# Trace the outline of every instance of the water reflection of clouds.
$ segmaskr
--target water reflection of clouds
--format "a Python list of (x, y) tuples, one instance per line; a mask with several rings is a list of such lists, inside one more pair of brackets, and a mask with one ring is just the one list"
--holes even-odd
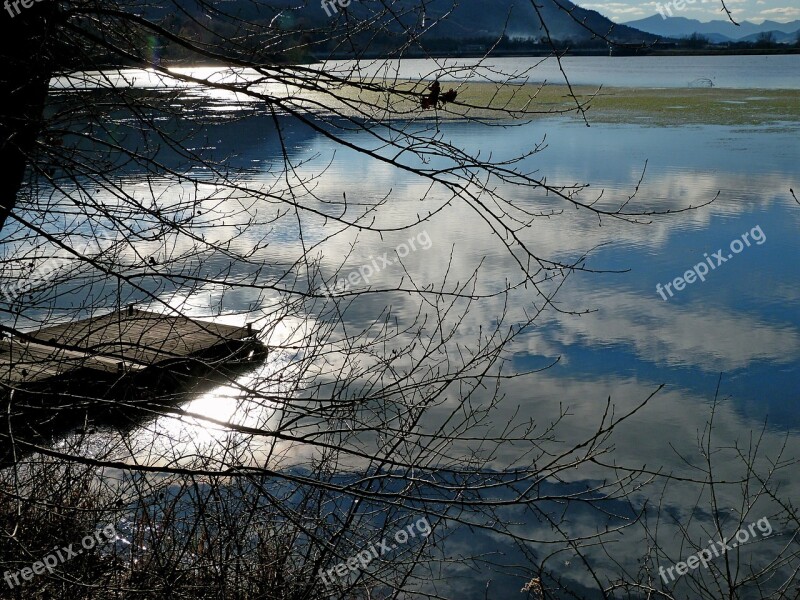
[[(128, 447), (123, 451), (142, 463), (164, 465), (189, 465), (198, 460), (208, 462), (225, 461), (248, 465), (262, 464), (267, 454), (277, 460), (291, 444), (276, 443), (270, 432), (280, 431), (281, 407), (280, 402), (269, 398), (287, 395), (291, 374), (297, 370), (291, 366), (296, 353), (289, 348), (308, 334), (311, 324), (297, 319), (286, 318), (276, 323), (256, 323), (265, 328), (258, 336), (269, 348), (267, 360), (248, 374), (238, 377), (226, 385), (220, 385), (199, 394), (189, 393), (188, 400), (173, 414), (162, 415), (133, 432), (128, 439)], [(218, 318), (220, 322), (241, 325), (242, 315)], [(230, 425), (265, 431), (263, 436), (245, 430), (232, 429)]]
[[(526, 207), (565, 208), (563, 216), (537, 220), (520, 234), (536, 253), (545, 258), (575, 257), (608, 241), (601, 265), (643, 267), (613, 280), (586, 273), (570, 279), (558, 298), (562, 309), (589, 308), (598, 311), (578, 317), (549, 311), (511, 348), (519, 359), (565, 357), (560, 368), (503, 384), (505, 398), (493, 420), (503, 426), (514, 417), (546, 424), (556, 419), (562, 406), (571, 408), (551, 451), (593, 435), (611, 396), (618, 414), (639, 404), (671, 370), (687, 370), (681, 382), (659, 393), (641, 413), (619, 427), (608, 463), (697, 476), (673, 448), (697, 458), (698, 433), (709, 419), (713, 387), (700, 391), (692, 373), (744, 370), (759, 361), (778, 371), (793, 368), (800, 352), (797, 318), (777, 318), (769, 305), (797, 302), (798, 294), (787, 268), (766, 274), (761, 286), (765, 292), (744, 308), (708, 281), (697, 299), (667, 305), (653, 291), (657, 277), (647, 270), (658, 260), (678, 276), (697, 258), (696, 248), (675, 248), (674, 241), (686, 231), (715, 233), (716, 217), (732, 218), (766, 210), (796, 220), (781, 202), (790, 186), (798, 189), (796, 144), (781, 150), (781, 134), (762, 135), (722, 128), (645, 129), (633, 127), (578, 127), (547, 122), (557, 134), (549, 140), (550, 148), (524, 165), (539, 168), (550, 184), (592, 182), (587, 199), (599, 188), (621, 200), (636, 187), (645, 157), (652, 161), (634, 207), (664, 210), (705, 203), (722, 189), (720, 200), (701, 210), (657, 219), (650, 226), (629, 225), (605, 218), (600, 228), (595, 215), (508, 185), (501, 195)], [(232, 446), (239, 453), (233, 461), (265, 463), (266, 456), (279, 457), (285, 464), (307, 463), (319, 453), (312, 445), (233, 432), (214, 420), (280, 432), (282, 409), (267, 397), (285, 392), (272, 376), (297, 358), (288, 351), (273, 351), (265, 365), (233, 385), (221, 386), (193, 397), (183, 408), (206, 418), (162, 416), (131, 434), (130, 451), (138, 460), (177, 464), (199, 457), (226, 460)], [(244, 281), (267, 284), (303, 252), (295, 213), (271, 222), (277, 202), (256, 201), (243, 190), (232, 194), (216, 185), (133, 180), (125, 189), (141, 201), (154, 194), (163, 211), (198, 193), (202, 215), (188, 229), (209, 245), (220, 245), (245, 255), (259, 242), (271, 242), (248, 261), (235, 262), (221, 251), (207, 257), (196, 252), (197, 240), (180, 234), (164, 242), (133, 241), (127, 255), (131, 262), (166, 252), (187, 262), (200, 260), (196, 269)], [(468, 281), (479, 261), (485, 260), (478, 291), (495, 290), (520, 277), (518, 268), (484, 223), (458, 199), (417, 230), (382, 235), (363, 232), (347, 263), (357, 266), (377, 252), (389, 251), (422, 227), (430, 234), (434, 252), (412, 253), (403, 262), (420, 283), (440, 283), (447, 270), (449, 283)], [(450, 200), (448, 193), (435, 188), (425, 201), (428, 183), (340, 147), (333, 164), (312, 187), (319, 200), (303, 195), (302, 205), (328, 215), (342, 208), (323, 201), (341, 199), (344, 191), (353, 205), (391, 196), (377, 215), (376, 225), (390, 227), (410, 223)], [(243, 312), (256, 308), (253, 316), (282, 300), (278, 294), (252, 286), (233, 290), (211, 282), (186, 291), (159, 290), (159, 299), (190, 314), (242, 325)], [(729, 448), (715, 455), (715, 478), (734, 480), (745, 471), (730, 449), (734, 440), (746, 440), (757, 421), (743, 416), (734, 402), (724, 401), (715, 414), (715, 440)], [(543, 126), (541, 122), (517, 129), (474, 130), (471, 126), (444, 124), (449, 136), (466, 148), (497, 147), (509, 152), (528, 150)], [(456, 343), (474, 339), (510, 305), (509, 322), (516, 322), (537, 298), (530, 290), (513, 292), (511, 302), (502, 296), (476, 302), (463, 320)], [(392, 316), (414, 315), (421, 300), (406, 293), (362, 299), (344, 314), (346, 325), (369, 323), (384, 305), (392, 303)], [(270, 344), (286, 346), (303, 339), (319, 323), (313, 309), (283, 323), (267, 323)], [(300, 168), (300, 176), (319, 174), (333, 154), (333, 144), (319, 136), (301, 146), (292, 146), (294, 163), (319, 153), (319, 159)], [(787, 456), (798, 456), (798, 440), (767, 429), (757, 467), (764, 472), (783, 447)], [(350, 251), (357, 234), (350, 229), (321, 244), (322, 264), (330, 275)], [(693, 511), (691, 486), (675, 485), (664, 491), (665, 512), (687, 522)], [(300, 216), (305, 244), (320, 241), (341, 228), (310, 212)], [(272, 192), (285, 193), (274, 171), (239, 176), (236, 182)], [(608, 469), (589, 463), (559, 474), (569, 484), (608, 477)], [(508, 444), (498, 448), (490, 464), (500, 470), (519, 462), (530, 449)], [(642, 554), (641, 538), (631, 533), (632, 543), (614, 544), (614, 558), (633, 566)], [(327, 353), (320, 372), (331, 381), (347, 366), (344, 354)], [(573, 535), (596, 532), (596, 514), (570, 514)], [(718, 489), (720, 505), (736, 506), (742, 498), (739, 486)], [(404, 271), (387, 268), (373, 280), (378, 287), (397, 285)], [(627, 377), (620, 366), (631, 357), (654, 368), (648, 372)], [(476, 448), (453, 442), (442, 459), (469, 456)], [(797, 497), (800, 484), (778, 472), (785, 498)], [(770, 247), (794, 250), (789, 241), (765, 227)], [(458, 408), (463, 399), (454, 389), (437, 415)], [(321, 424), (295, 425), (292, 433), (318, 434)], [(603, 357), (601, 370), (587, 365), (586, 349)], [(112, 208), (120, 200), (100, 190), (96, 200)], [(453, 550), (466, 553), (477, 548), (472, 540), (455, 544)], [(485, 550), (503, 547), (500, 538), (488, 533)], [(751, 153), (726, 153), (745, 138)], [(266, 145), (249, 147), (247, 160), (263, 155)], [(348, 457), (340, 468), (363, 466), (364, 460)], [(635, 496), (640, 502), (657, 493), (651, 486)], [(359, 438), (365, 449), (378, 448), (374, 438)], [(242, 234), (240, 228), (252, 218), (259, 224)], [(395, 340), (397, 347), (411, 341), (406, 333)], [(538, 525), (526, 521), (522, 527), (532, 534)], [(242, 392), (255, 387), (257, 400)], [(424, 425), (434, 427), (437, 411)], [(707, 525), (707, 516), (700, 512), (697, 521)]]
[[(788, 276), (788, 266), (772, 274), (759, 274), (761, 287), (770, 290), (769, 296), (754, 300), (748, 307), (737, 306), (731, 293), (747, 287), (747, 281), (736, 281), (737, 267), (726, 266), (727, 271), (692, 292), (698, 297), (664, 305), (653, 290), (661, 271), (677, 277), (707, 249), (698, 236), (691, 239), (692, 248), (677, 240), (685, 233), (714, 231), (716, 216), (729, 219), (755, 211), (786, 211), (780, 200), (792, 182), (791, 169), (781, 172), (767, 154), (754, 157), (751, 171), (735, 171), (713, 154), (703, 152), (728, 137), (742, 135), (723, 127), (695, 132), (698, 141), (684, 153), (686, 137), (669, 129), (652, 149), (662, 167), (651, 167), (634, 206), (663, 210), (704, 203), (720, 189), (726, 191), (711, 207), (658, 219), (650, 225), (632, 225), (606, 218), (600, 228), (596, 216), (507, 185), (501, 195), (521, 205), (543, 209), (565, 208), (565, 213), (551, 219), (538, 219), (519, 234), (537, 255), (547, 258), (573, 259), (605, 242), (611, 244), (599, 262), (590, 257), (590, 266), (636, 269), (613, 280), (584, 274), (564, 288), (559, 297), (561, 308), (593, 308), (599, 311), (582, 317), (548, 316), (540, 321), (548, 331), (527, 337), (531, 353), (552, 356), (565, 347), (609, 348), (619, 344), (641, 360), (672, 367), (690, 365), (708, 371), (739, 369), (759, 360), (783, 364), (797, 359), (798, 337), (794, 321), (759, 317), (760, 306), (796, 298), (796, 289), (773, 279)], [(294, 211), (272, 223), (278, 203), (256, 200), (241, 191), (230, 194), (215, 185), (175, 184), (156, 179), (127, 189), (142, 202), (153, 190), (163, 211), (198, 193), (202, 213), (188, 229), (206, 244), (226, 247), (244, 255), (260, 242), (270, 242), (247, 262), (236, 263), (220, 251), (202, 259), (204, 272), (227, 272), (229, 278), (245, 280), (261, 268), (260, 284), (281, 275), (302, 252)], [(389, 196), (387, 203), (377, 212), (375, 226), (396, 227), (411, 223), (448, 202), (449, 194), (438, 188), (428, 194), (427, 182), (341, 147), (324, 177), (313, 182), (318, 201), (306, 195), (301, 205), (328, 215), (341, 209), (341, 205), (326, 205), (324, 200), (339, 200), (345, 191), (352, 206)], [(430, 235), (438, 255), (414, 254), (403, 261), (417, 282), (439, 282), (449, 268), (449, 281), (467, 281), (482, 258), (486, 268), (479, 277), (479, 291), (497, 290), (505, 280), (518, 281), (522, 274), (485, 223), (458, 199), (422, 226)], [(618, 155), (599, 154), (586, 146), (582, 128), (554, 125), (560, 134), (547, 151), (531, 160), (549, 176), (549, 183), (588, 180), (623, 198), (638, 182), (641, 140), (635, 151), (618, 147), (641, 133), (638, 128), (593, 128), (601, 147), (614, 146)], [(346, 269), (393, 248), (414, 231), (383, 234), (346, 230), (317, 214), (301, 211), (304, 244), (325, 240), (318, 248), (323, 275), (332, 276), (348, 254)], [(137, 241), (130, 253), (132, 260), (165, 253), (200, 263), (196, 239), (177, 235), (167, 243)], [(317, 175), (333, 154), (332, 142), (317, 137), (318, 143), (297, 148), (296, 163), (319, 153), (319, 159), (301, 166), (299, 177)], [(226, 296), (232, 306), (266, 301), (262, 290), (245, 290), (224, 293), (206, 291), (210, 310)], [(464, 331), (473, 331), (496, 318), (503, 301), (483, 301), (475, 317), (468, 317)], [(241, 176), (240, 183), (275, 193), (285, 192), (273, 172)], [(404, 274), (399, 266), (381, 272), (372, 282), (377, 288), (396, 285)], [(470, 149), (473, 129), (446, 124), (448, 135)], [(529, 128), (501, 130), (511, 149), (531, 137)], [(412, 311), (414, 302), (395, 296), (394, 309)], [(786, 243), (766, 228), (769, 246), (779, 248)], [(519, 305), (537, 300), (532, 293), (517, 292)], [(750, 144), (767, 148), (769, 136), (754, 136)], [(241, 226), (252, 218), (258, 224), (241, 234)], [(117, 201), (100, 193), (99, 200), (111, 206)], [(455, 248), (450, 265), (446, 254)], [(361, 305), (366, 320), (369, 306)]]
[(770, 323), (755, 316), (696, 303), (676, 308), (661, 301), (659, 297), (647, 298), (639, 294), (617, 290), (596, 290), (584, 289), (576, 292), (578, 296), (587, 300), (597, 311), (577, 318), (566, 315), (559, 315), (551, 337), (565, 346), (577, 344), (599, 347), (621, 344), (632, 349), (641, 359), (669, 366), (691, 366), (714, 372), (735, 370), (748, 366), (752, 361), (767, 360), (778, 364), (796, 362), (800, 349), (800, 336), (795, 325)]
[[(506, 399), (500, 403), (492, 421), (512, 431), (513, 425), (532, 418), (541, 428), (558, 419), (563, 409), (570, 413), (557, 429), (553, 440), (540, 442), (548, 452), (539, 467), (571, 444), (581, 443), (596, 433), (606, 411), (606, 399), (610, 397), (617, 417), (637, 406), (656, 389), (657, 384), (643, 379), (618, 377), (613, 373), (576, 380), (551, 371), (503, 384)], [(605, 446), (612, 450), (599, 456), (599, 462), (618, 466), (617, 476), (638, 468), (676, 477), (704, 480), (705, 459), (701, 452), (702, 434), (711, 416), (712, 385), (704, 395), (670, 387), (657, 394), (641, 412), (619, 426)], [(650, 506), (647, 519), (651, 535), (657, 531), (662, 550), (676, 562), (689, 553), (683, 538), (685, 532), (694, 543), (705, 545), (708, 539), (718, 539), (708, 487), (696, 483), (674, 481), (665, 487), (659, 477), (630, 496), (635, 507)], [(633, 523), (634, 512), (619, 501), (607, 501), (604, 515), (579, 502), (569, 506), (542, 501), (538, 505), (557, 519), (565, 516), (561, 529), (571, 536), (592, 536), (605, 529), (603, 524), (620, 525), (627, 516), (633, 527), (608, 537), (606, 549), (584, 548), (594, 568), (613, 567), (615, 561), (623, 565), (638, 565), (649, 544), (641, 523)], [(532, 564), (502, 535), (489, 529), (456, 530), (441, 548), (446, 556), (481, 556), (497, 564), (532, 565), (556, 551), (549, 564), (558, 574), (592, 587), (592, 579), (565, 543), (532, 543), (528, 546), (537, 558)], [(715, 410), (711, 460), (715, 481), (735, 482), (749, 474), (749, 466), (738, 457), (734, 445), (752, 451), (752, 424), (739, 414), (734, 404), (724, 397)], [(762, 476), (772, 472), (770, 485), (780, 489), (781, 498), (794, 498), (800, 489), (787, 467), (774, 471), (774, 460), (798, 456), (797, 440), (767, 429), (751, 466)], [(545, 496), (594, 487), (611, 476), (608, 468), (590, 462), (559, 471), (560, 485), (551, 480), (535, 491)], [(498, 511), (513, 523), (511, 529), (525, 538), (551, 541), (559, 536), (531, 511), (516, 507)], [(493, 455), (489, 465), (505, 473), (513, 466), (524, 467), (531, 458), (531, 444), (522, 443), (483, 446), (484, 453)], [(739, 528), (732, 508), (742, 505), (742, 487), (736, 484), (723, 483), (714, 489), (724, 536)], [(744, 566), (763, 564), (781, 555), (781, 545), (794, 533), (789, 526), (777, 536), (730, 558)], [(452, 584), (468, 598), (480, 597), (473, 592), (486, 584), (486, 578), (458, 566), (448, 567), (443, 572), (459, 579)], [(431, 431), (462, 401), (456, 392), (424, 422)], [(494, 593), (516, 592), (522, 583), (513, 577), (497, 575), (490, 586)], [(776, 507), (763, 498), (751, 506), (745, 524), (772, 512)], [(455, 442), (447, 447), (447, 456), (473, 456), (475, 448), (467, 442)], [(485, 518), (466, 513), (460, 516), (486, 526)], [(661, 521), (657, 530), (653, 527), (657, 518)]]
[[(553, 238), (541, 251), (561, 253), (566, 247), (580, 251), (612, 238), (638, 246), (664, 245), (671, 231), (706, 228), (714, 216), (732, 217), (753, 210), (763, 210), (788, 197), (788, 187), (800, 187), (800, 181), (793, 174), (791, 152), (776, 162), (767, 147), (769, 136), (750, 136), (747, 143), (764, 146), (763, 152), (754, 152), (746, 164), (731, 163), (726, 154), (715, 154), (706, 146), (732, 132), (728, 130), (705, 132), (710, 140), (696, 132), (697, 144), (687, 150), (685, 136), (670, 130), (658, 130), (660, 136), (643, 142), (639, 128), (633, 128), (623, 140), (617, 139), (615, 129), (595, 126), (593, 138), (583, 139), (583, 129), (553, 124), (559, 135), (548, 141), (548, 150), (524, 162), (520, 168), (537, 168), (551, 185), (591, 182), (591, 186), (579, 196), (589, 203), (605, 188), (604, 199), (597, 205), (610, 208), (621, 204), (636, 187), (646, 157), (650, 162), (644, 182), (628, 209), (665, 211), (704, 204), (721, 192), (719, 198), (707, 208), (661, 218), (645, 228), (622, 225), (607, 217), (600, 229), (596, 217), (586, 212), (577, 211), (570, 205), (527, 189), (505, 186), (501, 196), (529, 208), (566, 210), (565, 215), (534, 223), (535, 239), (541, 243)], [(435, 188), (428, 201), (420, 203), (427, 189), (427, 183), (409, 174), (401, 174), (384, 164), (346, 149), (338, 149), (336, 159), (316, 188), (320, 197), (339, 198), (344, 190), (352, 198), (382, 198), (391, 190), (391, 203), (377, 215), (378, 225), (390, 223), (400, 215), (409, 215), (399, 207), (414, 208), (410, 215), (421, 214), (449, 199), (449, 195)], [(502, 131), (501, 156), (530, 149), (530, 130), (540, 126), (533, 124), (526, 127)], [(458, 146), (468, 151), (477, 151), (488, 144), (485, 134), (475, 141), (463, 143), (462, 137), (469, 140), (474, 130), (448, 123), (442, 126)], [(322, 140), (317, 150), (330, 157), (333, 150), (332, 142)], [(624, 143), (626, 139), (637, 140), (638, 148), (635, 153)], [(476, 216), (465, 210), (462, 217), (477, 220)], [(457, 199), (450, 208), (460, 210)], [(608, 146), (620, 155), (606, 152)]]

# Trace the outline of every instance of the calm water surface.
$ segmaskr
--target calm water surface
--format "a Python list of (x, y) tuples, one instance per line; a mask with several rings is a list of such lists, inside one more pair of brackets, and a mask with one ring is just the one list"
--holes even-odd
[[(800, 55), (753, 55), (749, 56), (673, 56), (619, 57), (598, 56), (584, 57), (564, 57), (561, 62), (572, 84), (623, 87), (668, 88), (685, 87), (702, 78), (710, 80), (715, 87), (724, 88), (800, 89)], [(454, 72), (452, 79), (468, 75), (468, 68), (482, 64), (481, 74), (491, 81), (505, 81), (506, 77), (494, 75), (489, 71), (490, 66), (507, 74), (515, 73), (534, 82), (565, 83), (557, 61), (552, 58), (506, 57), (488, 59), (480, 62), (476, 59), (442, 59), (437, 61), (409, 59), (376, 63), (363, 60), (361, 67), (363, 74), (378, 74), (405, 79), (429, 78), (441, 67), (466, 66), (463, 73)], [(351, 67), (352, 61), (333, 61), (325, 64), (334, 67)]]
[[(800, 206), (791, 197), (788, 189), (800, 190), (800, 123), (754, 127), (696, 126), (655, 128), (639, 125), (583, 125), (573, 120), (549, 119), (514, 128), (485, 128), (462, 122), (440, 124), (442, 138), (470, 152), (493, 150), (497, 159), (521, 154), (545, 138), (546, 148), (519, 167), (540, 172), (552, 184), (591, 183), (581, 196), (592, 199), (602, 190), (607, 203), (624, 201), (634, 190), (646, 164), (645, 176), (631, 207), (662, 210), (714, 202), (695, 211), (655, 218), (647, 225), (597, 217), (556, 203), (553, 198), (507, 186), (500, 194), (532, 210), (564, 209), (563, 215), (540, 219), (520, 235), (539, 256), (567, 261), (586, 254), (589, 268), (617, 273), (575, 273), (557, 296), (560, 308), (593, 311), (580, 317), (548, 310), (512, 349), (517, 369), (537, 368), (560, 357), (558, 365), (525, 381), (510, 381), (503, 391), (510, 398), (495, 421), (500, 425), (521, 406), (522, 417), (548, 423), (567, 404), (576, 416), (564, 438), (585, 436), (599, 421), (609, 395), (622, 410), (637, 404), (663, 382), (666, 389), (620, 431), (612, 460), (680, 472), (688, 468), (672, 448), (693, 448), (707, 419), (719, 375), (721, 401), (715, 417), (717, 442), (731, 443), (768, 424), (762, 451), (773, 454), (788, 439), (788, 456), (800, 455)], [(456, 201), (410, 233), (373, 236), (344, 232), (323, 243), (323, 269), (349, 271), (424, 231), (431, 240), (431, 248), (410, 253), (402, 262), (416, 280), (439, 283), (449, 269), (448, 281), (466, 281), (480, 260), (479, 290), (491, 292), (520, 277), (512, 259), (483, 222), (466, 206)], [(315, 188), (319, 197), (376, 200), (391, 195), (378, 220), (383, 225), (406, 222), (444, 204), (448, 198), (436, 191), (426, 196), (427, 184), (347, 149), (310, 130), (294, 126), (286, 130), (291, 157), (304, 176), (326, 172)], [(708, 76), (720, 87), (798, 87), (798, 56), (773, 57), (571, 58), (565, 62), (573, 83), (670, 87)], [(215, 152), (234, 155), (231, 163), (251, 167), (248, 183), (274, 185), (279, 148), (269, 119), (251, 119), (208, 130)], [(166, 301), (185, 304), (199, 317), (218, 313), (230, 323), (264, 299), (245, 290), (228, 293), (211, 285), (188, 298), (165, 294)], [(212, 449), (226, 440), (211, 429), (164, 418), (134, 436), (135, 443), (152, 451), (165, 442), (155, 433), (186, 440), (171, 449), (177, 456), (202, 444)], [(417, 300), (401, 293), (362, 297), (345, 317), (354, 328), (370, 321), (388, 303), (399, 320), (416, 315)], [(276, 223), (269, 235), (274, 244), (263, 253), (265, 264), (289, 264), (300, 252), (294, 215)], [(262, 419), (263, 415), (237, 415), (236, 398), (222, 387), (197, 398), (188, 409), (220, 418)], [(463, 530), (449, 540), (448, 553), (468, 547), (504, 553), (497, 561), (522, 562), (524, 558), (491, 536)], [(657, 290), (721, 249), (727, 261), (664, 301)], [(462, 325), (465, 340), (498, 317), (505, 303), (499, 298), (477, 303)], [(447, 593), (461, 598), (483, 598), (487, 574), (464, 572), (448, 584)], [(495, 574), (489, 598), (517, 597), (523, 581)], [(332, 232), (322, 219), (303, 217), (305, 243), (321, 241)], [(512, 293), (510, 323), (540, 299), (521, 288)], [(691, 510), (691, 500), (678, 488), (665, 496), (665, 506), (679, 516)], [(380, 271), (371, 284), (382, 287), (397, 284), (404, 275), (398, 264)], [(618, 547), (616, 559), (631, 565), (643, 554), (638, 541)], [(588, 582), (586, 572), (565, 556), (564, 576)], [(400, 69), (404, 77), (422, 73), (431, 66), (405, 60)], [(141, 174), (126, 173), (131, 188), (150, 193)], [(746, 233), (753, 242), (734, 256), (729, 244)], [(231, 223), (203, 233), (227, 240), (233, 232)], [(576, 512), (573, 522), (578, 529), (592, 526), (593, 516)], [(224, 257), (210, 257), (208, 272), (227, 267)], [(522, 68), (527, 59), (498, 59), (508, 68)], [(233, 264), (232, 276), (251, 274), (252, 267)], [(797, 482), (785, 481), (787, 498), (800, 492)], [(164, 183), (165, 199), (181, 191)], [(311, 306), (306, 317), (312, 324), (319, 313)], [(267, 371), (291, 357), (274, 357)], [(720, 464), (718, 474), (724, 477), (733, 466)], [(352, 141), (368, 144), (361, 134), (352, 133)], [(235, 243), (245, 248), (249, 240), (237, 237)], [(355, 249), (342, 265), (351, 243)], [(726, 499), (736, 503), (734, 489)]]

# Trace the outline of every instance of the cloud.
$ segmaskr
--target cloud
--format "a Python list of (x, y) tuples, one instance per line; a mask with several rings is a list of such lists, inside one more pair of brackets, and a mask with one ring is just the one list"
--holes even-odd
[(581, 4), (582, 7), (589, 8), (589, 7), (594, 8), (604, 8), (610, 10), (627, 9), (631, 9), (636, 8), (626, 3), (614, 2), (609, 2), (607, 3), (585, 3)]
[(800, 7), (780, 7), (760, 11), (760, 15), (768, 16), (772, 16), (795, 17), (800, 17)]
[(583, 3), (581, 7), (598, 11), (605, 15), (617, 15), (640, 14), (644, 14), (644, 12), (639, 6), (632, 6), (621, 3)]
[(595, 10), (614, 21), (618, 21), (623, 17), (627, 20), (633, 20), (637, 18), (646, 16), (649, 13), (643, 9), (641, 5), (632, 6), (628, 4), (616, 2), (609, 2), (605, 3), (581, 3), (580, 6), (587, 9)]
[(584, 315), (579, 319), (564, 315), (557, 317), (558, 326), (553, 338), (567, 347), (581, 343), (599, 349), (611, 343), (627, 346), (642, 360), (672, 367), (693, 365), (709, 372), (728, 371), (744, 368), (758, 360), (784, 363), (793, 361), (800, 350), (800, 333), (789, 324), (769, 323), (757, 317), (729, 309), (715, 308), (693, 304), (680, 308), (665, 303), (652, 291), (652, 299), (633, 292), (605, 291), (599, 292), (588, 289), (578, 289), (576, 297), (590, 297), (596, 312)]

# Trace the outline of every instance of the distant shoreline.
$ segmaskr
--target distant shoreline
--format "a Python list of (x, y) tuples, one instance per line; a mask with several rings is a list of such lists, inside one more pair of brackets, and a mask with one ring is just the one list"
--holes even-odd
[[(794, 47), (768, 49), (762, 48), (743, 49), (721, 48), (699, 49), (665, 49), (645, 50), (637, 52), (629, 51), (625, 49), (613, 48), (610, 54), (607, 49), (582, 49), (568, 50), (563, 56), (600, 56), (621, 57), (683, 56), (739, 56), (762, 55), (793, 55), (800, 54), (800, 48)], [(482, 52), (459, 52), (455, 53), (439, 52), (425, 54), (410, 52), (404, 54), (403, 59), (415, 59), (428, 58), (437, 59), (482, 58), (486, 54)], [(493, 58), (523, 57), (544, 58), (554, 55), (552, 51), (545, 51), (528, 50), (519, 52), (509, 51), (493, 51), (489, 57)], [(313, 57), (309, 62), (315, 62), (325, 60), (353, 60), (352, 55), (334, 53), (329, 55)], [(393, 58), (370, 53), (366, 53), (358, 59), (370, 59)]]
[[(725, 48), (719, 47), (691, 49), (687, 48), (646, 48), (635, 51), (625, 48), (613, 47), (610, 55), (607, 48), (581, 49), (571, 49), (559, 55), (566, 57), (610, 57), (614, 58), (649, 57), (712, 56), (721, 56), (800, 55), (800, 47), (791, 46), (783, 48)], [(356, 57), (349, 53), (332, 53), (310, 54), (297, 61), (291, 61), (282, 55), (275, 55), (271, 64), (282, 65), (300, 64), (305, 65), (334, 60), (340, 61), (357, 60), (399, 60), (395, 58), (372, 52), (365, 52)], [(413, 59), (478, 59), (487, 57), (485, 51), (460, 51), (456, 52), (432, 51), (427, 53), (415, 52), (410, 49), (403, 55), (402, 60)], [(545, 58), (555, 56), (552, 50), (527, 49), (523, 51), (511, 51), (494, 49), (487, 58)], [(183, 61), (161, 58), (160, 65), (166, 68), (189, 68), (211, 66), (229, 66), (226, 62), (207, 59), (201, 64), (194, 64)], [(141, 68), (141, 65), (132, 63), (108, 63), (100, 62), (82, 67), (75, 65), (71, 66), (71, 71), (128, 68)]]

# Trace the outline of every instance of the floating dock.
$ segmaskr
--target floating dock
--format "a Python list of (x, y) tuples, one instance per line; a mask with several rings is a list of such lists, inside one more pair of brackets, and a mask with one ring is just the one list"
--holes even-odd
[(230, 383), (231, 379), (250, 370), (267, 356), (267, 347), (257, 339), (257, 332), (251, 326), (236, 327), (179, 316), (143, 311), (130, 306), (124, 310), (53, 326), (27, 333), (13, 332), (0, 340), (0, 397), (3, 409), (0, 419), (0, 469), (15, 463), (23, 454), (34, 452), (70, 432), (93, 431), (96, 426), (112, 426), (119, 429), (130, 429), (181, 404), (203, 390)]
[(46, 327), (37, 331), (0, 339), (0, 382), (10, 388), (53, 388), (65, 379), (80, 379), (93, 382), (117, 382), (128, 375), (144, 375), (148, 370), (194, 372), (197, 364), (211, 368), (233, 362), (255, 362), (265, 356), (265, 348), (256, 338), (256, 332), (251, 326), (239, 327), (135, 309), (131, 306), (102, 316)]

